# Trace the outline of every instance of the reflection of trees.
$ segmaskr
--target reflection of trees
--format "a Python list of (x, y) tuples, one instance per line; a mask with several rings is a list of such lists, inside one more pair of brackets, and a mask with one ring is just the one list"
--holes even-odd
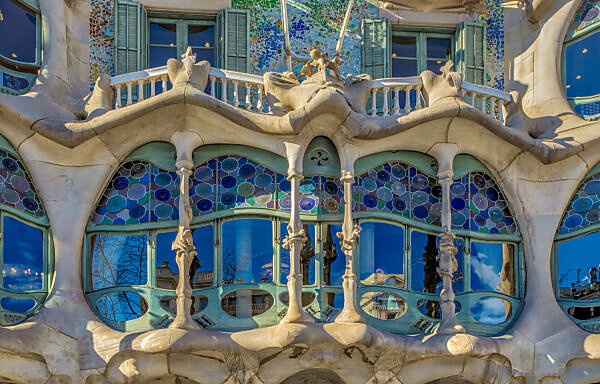
[[(423, 259), (425, 263), (424, 268), (424, 279), (423, 284), (425, 293), (436, 293), (437, 284), (441, 282), (441, 279), (437, 271), (439, 264), (437, 257), (438, 251), (436, 243), (436, 235), (427, 234), (427, 242), (424, 249)], [(430, 300), (427, 300), (427, 316), (434, 317), (434, 318), (438, 317), (439, 302)]]
[[(92, 260), (91, 267), (91, 289), (94, 290), (121, 285), (139, 285), (145, 283), (147, 274), (146, 257), (146, 249), (147, 239), (145, 235), (133, 235), (129, 236), (105, 234), (98, 234), (91, 237)], [(120, 292), (116, 294), (104, 295), (103, 303), (97, 302), (98, 309), (108, 318), (127, 317), (126, 309), (136, 318), (144, 312), (140, 311), (148, 305), (141, 296)]]
[[(335, 247), (335, 245), (331, 231), (331, 224), (325, 224), (325, 230), (326, 236), (325, 240), (323, 244), (323, 259), (324, 281), (326, 285), (330, 286), (332, 285), (331, 278), (331, 266), (338, 256)], [(327, 302), (332, 308), (334, 304), (335, 295), (327, 295)]]
[(300, 259), (302, 271), (303, 279), (303, 284), (306, 285), (310, 284), (309, 277), (309, 272), (311, 259), (315, 256), (315, 250), (312, 244), (312, 240), (310, 236), (309, 225), (307, 224), (303, 224), (303, 228), (306, 236), (306, 239), (303, 245), (300, 255)]
[(238, 283), (242, 283), (247, 282), (240, 276), (240, 272), (246, 270), (249, 264), (249, 261), (244, 261), (238, 260), (236, 256), (235, 249), (231, 250), (228, 250), (226, 254), (224, 250), (222, 270), (223, 270), (223, 283), (228, 284)]

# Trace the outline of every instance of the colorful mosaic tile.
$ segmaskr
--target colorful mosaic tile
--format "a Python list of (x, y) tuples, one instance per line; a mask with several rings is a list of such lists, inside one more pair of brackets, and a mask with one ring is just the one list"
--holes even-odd
[(115, 27), (114, 26), (115, 21), (114, 12), (114, 0), (92, 0), (90, 4), (90, 82), (92, 85), (101, 74), (113, 74), (114, 36)]
[(571, 201), (563, 218), (559, 229), (559, 233), (567, 233), (596, 224), (600, 221), (600, 174), (596, 174), (588, 178), (580, 185)]
[(574, 33), (582, 30), (591, 25), (596, 23), (600, 21), (600, 0), (586, 0), (581, 4), (576, 13), (569, 27), (568, 36)]
[(300, 192), (299, 204), (300, 212), (304, 214), (319, 214), (320, 198), (319, 194), (320, 186), (320, 176), (306, 176), (300, 184), (299, 190)]
[(216, 211), (217, 177), (217, 159), (212, 159), (194, 168), (194, 173), (191, 179), (190, 188), (190, 198), (193, 215), (196, 216), (207, 214)]
[(0, 151), (0, 204), (8, 206), (37, 217), (45, 217), (44, 209), (36, 193), (30, 178), (21, 162), (15, 157), (4, 151)]
[(451, 224), (452, 223), (452, 228), (468, 230), (470, 222), (469, 205), (468, 207), (469, 199), (469, 176), (468, 174), (453, 182), (450, 187)]
[(503, 0), (486, 0), (485, 6), (486, 12), (477, 16), (475, 20), (480, 22), (486, 24), (486, 37), (487, 41), (486, 52), (486, 84), (497, 89), (504, 89), (504, 11), (502, 6)]
[(120, 225), (141, 224), (150, 222), (178, 220), (178, 211), (179, 181), (175, 172), (164, 170), (148, 162), (140, 160), (133, 160), (121, 165), (107, 187), (102, 196), (91, 219), (92, 223), (99, 225)]
[(436, 225), (440, 225), (441, 207), (440, 203), (441, 195), (441, 188), (437, 183), (436, 179), (411, 166), (409, 173), (411, 197), (411, 213), (414, 220), (428, 224)]
[(516, 225), (504, 196), (495, 182), (492, 177), (482, 172), (472, 172), (469, 176), (470, 180), (469, 189), (470, 226), (469, 230), (479, 232), (497, 234), (513, 234), (517, 232)]

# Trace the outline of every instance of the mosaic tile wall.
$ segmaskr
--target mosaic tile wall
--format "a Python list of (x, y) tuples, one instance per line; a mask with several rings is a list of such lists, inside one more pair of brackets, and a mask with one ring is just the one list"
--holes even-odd
[[(299, 71), (309, 55), (309, 50), (314, 46), (319, 46), (328, 52), (333, 52), (338, 38), (347, 2), (346, 0), (332, 0), (325, 2), (318, 0), (288, 0), (288, 12), (292, 53), (295, 58), (293, 64), (295, 70)], [(251, 14), (251, 67), (253, 72), (260, 73), (285, 70), (283, 50), (283, 35), (280, 15), (279, 0), (232, 0), (232, 6), (249, 10)], [(114, 45), (114, 0), (91, 0), (90, 29), (90, 81), (92, 84), (100, 73), (112, 73)], [(487, 25), (487, 83), (497, 88), (504, 88), (504, 37), (502, 0), (486, 0), (487, 12), (474, 18)], [(341, 73), (359, 73), (361, 65), (361, 41), (360, 28), (362, 18), (376, 18), (378, 14), (377, 6), (368, 0), (356, 0), (342, 52), (344, 60)]]

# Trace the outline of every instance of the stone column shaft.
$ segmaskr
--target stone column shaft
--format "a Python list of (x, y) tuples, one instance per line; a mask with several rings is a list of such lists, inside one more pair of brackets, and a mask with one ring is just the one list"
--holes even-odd
[(189, 275), (191, 262), (197, 253), (195, 249), (190, 223), (192, 218), (192, 211), (189, 199), (189, 179), (192, 173), (193, 164), (186, 161), (178, 161), (176, 165), (180, 183), (179, 212), (179, 228), (176, 238), (172, 244), (172, 248), (176, 253), (176, 260), (179, 270), (179, 281), (176, 289), (177, 299), (177, 308), (176, 317), (169, 327), (173, 328), (194, 329), (200, 328), (191, 317), (190, 309), (192, 302), (191, 296), (192, 290)]
[(341, 181), (343, 185), (345, 206), (344, 215), (344, 221), (342, 227), (342, 232), (338, 232), (337, 235), (340, 240), (342, 250), (346, 257), (346, 266), (343, 278), (344, 305), (342, 310), (335, 320), (335, 322), (342, 323), (364, 323), (365, 321), (358, 311), (356, 289), (357, 291), (357, 278), (354, 272), (354, 261), (353, 256), (354, 250), (358, 242), (359, 235), (361, 230), (360, 226), (353, 224), (352, 213), (352, 186), (354, 182), (354, 177), (352, 173), (348, 171), (342, 171)]
[(299, 202), (300, 198), (299, 187), (302, 177), (301, 173), (294, 169), (290, 169), (288, 173), (288, 179), (291, 184), (291, 204), (290, 221), (287, 227), (288, 236), (282, 240), (282, 244), (285, 249), (289, 249), (290, 253), (290, 270), (287, 283), (288, 291), (288, 311), (280, 323), (313, 323), (314, 319), (307, 314), (303, 309), (301, 300), (303, 281), (300, 264), (301, 253), (303, 246), (306, 241), (306, 235), (301, 222), (299, 214)]

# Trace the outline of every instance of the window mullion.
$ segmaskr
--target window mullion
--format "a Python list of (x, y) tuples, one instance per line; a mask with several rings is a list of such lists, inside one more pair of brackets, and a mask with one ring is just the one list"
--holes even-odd
[(4, 269), (4, 235), (3, 226), (4, 212), (0, 210), (0, 272), (1, 270), (0, 277), (0, 290), (5, 288), (4, 287), (4, 281), (3, 283), (5, 270)]
[(471, 237), (464, 237), (463, 261), (463, 292), (471, 292)]

